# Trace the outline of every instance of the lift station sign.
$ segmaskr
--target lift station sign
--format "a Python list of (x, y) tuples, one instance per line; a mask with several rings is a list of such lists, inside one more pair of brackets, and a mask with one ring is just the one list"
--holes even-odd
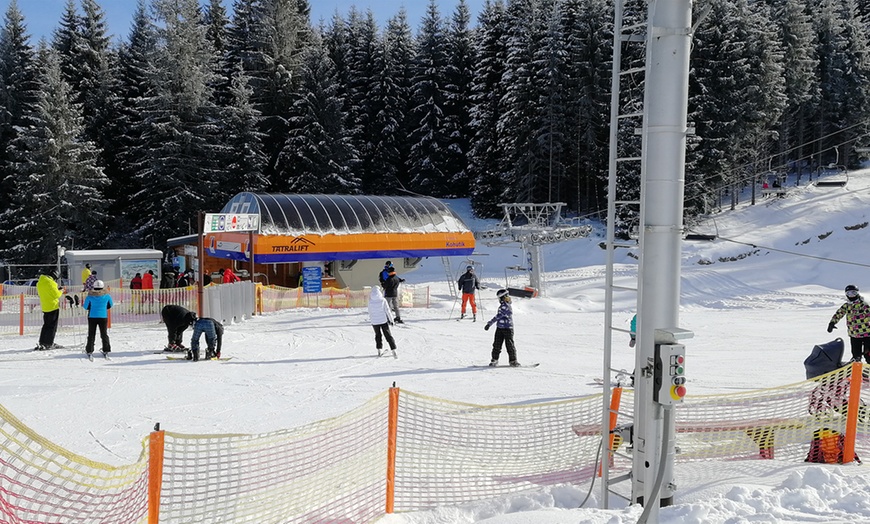
[(245, 232), (259, 230), (259, 214), (231, 214), (222, 213), (218, 214), (206, 214), (203, 233)]

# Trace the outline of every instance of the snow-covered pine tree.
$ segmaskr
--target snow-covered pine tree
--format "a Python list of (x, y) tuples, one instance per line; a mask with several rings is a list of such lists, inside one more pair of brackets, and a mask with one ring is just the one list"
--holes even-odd
[(470, 194), (472, 207), (476, 216), (489, 218), (501, 216), (502, 211), (498, 204), (504, 202), (502, 196), (505, 192), (507, 183), (502, 161), (503, 152), (499, 148), (503, 131), (498, 125), (503, 109), (502, 102), (505, 91), (504, 72), (507, 51), (506, 44), (506, 18), (502, 0), (486, 1), (478, 19), (478, 26), (475, 35), (475, 53), (477, 57), (472, 86), (472, 103), (471, 114), (474, 133), (469, 170), (471, 179)]
[(303, 54), (297, 77), (298, 94), (290, 113), (290, 132), (279, 160), (284, 168), (280, 171), (289, 175), (285, 183), (287, 193), (357, 193), (360, 183), (353, 176), (349, 166), (353, 165), (354, 151), (344, 129), (342, 109), (343, 101), (336, 96), (337, 88), (334, 67), (319, 36), (315, 33), (311, 44)]
[(534, 140), (537, 159), (535, 163), (539, 166), (532, 193), (536, 202), (554, 202), (561, 201), (562, 183), (564, 179), (567, 128), (568, 124), (567, 113), (568, 100), (572, 94), (565, 89), (568, 74), (564, 35), (560, 23), (560, 9), (558, 4), (551, 0), (544, 0), (538, 13), (538, 24), (541, 28), (542, 36), (541, 44), (534, 53), (532, 67), (538, 89), (538, 105), (540, 112), (535, 120)]
[[(14, 174), (10, 162), (15, 149), (13, 143), (23, 129), (30, 125), (29, 120), (38, 96), (37, 77), (38, 73), (34, 51), (28, 43), (29, 38), (23, 16), (18, 7), (17, 0), (11, 0), (5, 13), (3, 25), (0, 29), (0, 212), (4, 212), (10, 207), (13, 188)], [(4, 245), (15, 239), (9, 239), (7, 231), (0, 231), (0, 239)]]
[(815, 124), (815, 137), (817, 145), (815, 156), (818, 163), (826, 165), (837, 160), (843, 165), (855, 160), (847, 149), (855, 138), (865, 135), (868, 130), (868, 66), (868, 46), (865, 22), (860, 18), (854, 0), (821, 0), (814, 21), (817, 34), (819, 63), (817, 74), (820, 84), (820, 101), (811, 119)]
[(566, 77), (565, 81), (567, 129), (565, 139), (566, 154), (564, 158), (566, 180), (570, 187), (564, 187), (560, 197), (572, 208), (583, 214), (600, 210), (604, 207), (609, 148), (609, 123), (613, 30), (613, 16), (611, 4), (605, 0), (566, 0), (561, 6), (561, 24), (566, 55)]
[(404, 9), (400, 9), (399, 13), (388, 20), (381, 42), (382, 51), (379, 55), (378, 78), (378, 92), (381, 99), (381, 110), (375, 117), (375, 128), (381, 130), (376, 133), (377, 138), (378, 160), (383, 179), (390, 184), (397, 184), (403, 189), (410, 183), (409, 172), (412, 122), (410, 118), (412, 77), (413, 73), (412, 62), (415, 53), (414, 42)]
[(476, 59), (472, 42), (470, 25), (470, 13), (466, 0), (460, 0), (455, 9), (447, 26), (445, 38), (445, 78), (443, 87), (444, 97), (444, 134), (447, 141), (445, 152), (444, 171), (449, 178), (445, 183), (447, 191), (445, 196), (458, 197), (467, 195), (469, 188), (469, 160), (473, 131), (471, 125), (471, 89), (473, 77), (473, 70)]
[(231, 80), (229, 104), (221, 109), (223, 113), (224, 150), (222, 154), (223, 175), (224, 182), (218, 193), (218, 197), (227, 200), (240, 191), (263, 192), (268, 186), (268, 181), (264, 174), (266, 159), (262, 143), (263, 136), (259, 129), (260, 115), (251, 102), (251, 90), (248, 78), (240, 67)]
[(808, 144), (812, 124), (808, 118), (813, 100), (819, 100), (819, 84), (815, 74), (818, 64), (816, 36), (813, 30), (812, 21), (805, 2), (801, 0), (772, 0), (771, 4), (773, 11), (772, 20), (776, 25), (779, 40), (783, 48), (783, 70), (787, 103), (780, 126), (779, 155), (778, 165), (785, 165), (789, 160), (796, 159), (799, 167), (810, 156), (812, 149)]
[(544, 36), (537, 21), (540, 2), (536, 0), (509, 0), (506, 9), (508, 27), (507, 36), (507, 59), (504, 78), (506, 89), (504, 110), (498, 124), (504, 131), (498, 147), (503, 151), (505, 171), (509, 172), (507, 183), (507, 192), (503, 197), (505, 202), (534, 202), (541, 201), (535, 193), (535, 180), (540, 175), (542, 167), (538, 162), (535, 139), (538, 127), (537, 118), (541, 114), (540, 101), (540, 89), (536, 82), (533, 60)]
[(225, 174), (220, 163), (222, 148), (222, 126), (219, 120), (220, 114), (212, 99), (213, 61), (212, 47), (205, 36), (206, 28), (201, 22), (197, 0), (155, 0), (153, 7), (157, 20), (158, 51), (151, 68), (153, 79), (149, 84), (151, 88), (142, 101), (143, 129), (139, 143), (135, 175), (141, 188), (131, 199), (137, 210), (137, 237), (141, 239), (151, 236), (157, 244), (171, 237), (191, 232), (196, 219), (196, 211), (218, 208), (225, 203), (217, 196)]
[(446, 188), (451, 178), (445, 170), (446, 164), (448, 141), (444, 119), (444, 86), (446, 71), (446, 63), (444, 25), (435, 0), (429, 0), (417, 37), (416, 54), (414, 61), (411, 118), (416, 125), (412, 132), (412, 142), (410, 172), (411, 178), (409, 189), (414, 192), (437, 197), (443, 197), (452, 193)]
[(99, 240), (105, 238), (105, 200), (101, 189), (107, 185), (107, 180), (98, 164), (99, 149), (84, 137), (83, 119), (80, 104), (72, 102), (72, 89), (63, 77), (58, 52), (52, 48), (42, 47), (40, 53), (39, 97), (29, 117), (30, 123), (14, 141), (11, 163), (14, 204), (0, 216), (3, 231), (8, 233), (4, 254), (6, 258), (21, 263), (41, 263), (55, 259), (57, 245), (68, 246), (74, 241), (84, 245), (99, 245)]
[(157, 78), (153, 69), (156, 63), (157, 43), (155, 29), (147, 13), (144, 0), (140, 0), (134, 13), (130, 33), (119, 49), (116, 95), (118, 99), (115, 118), (112, 127), (115, 137), (118, 170), (109, 178), (110, 184), (105, 193), (110, 203), (109, 213), (113, 218), (116, 230), (109, 239), (110, 245), (122, 247), (141, 246), (140, 239), (130, 234), (140, 217), (139, 209), (130, 205), (132, 195), (139, 193), (143, 187), (134, 174), (138, 170), (139, 155), (142, 150), (140, 146), (146, 130), (144, 108), (147, 94), (153, 90), (152, 84)]

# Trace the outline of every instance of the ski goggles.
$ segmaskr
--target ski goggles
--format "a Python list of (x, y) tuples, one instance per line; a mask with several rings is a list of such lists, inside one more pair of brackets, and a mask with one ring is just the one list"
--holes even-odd
[(860, 291), (856, 290), (850, 290), (845, 292), (846, 297), (850, 299), (858, 297)]

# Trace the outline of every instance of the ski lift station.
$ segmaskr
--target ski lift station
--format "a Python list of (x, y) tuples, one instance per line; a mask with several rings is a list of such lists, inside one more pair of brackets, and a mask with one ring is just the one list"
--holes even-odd
[[(259, 194), (244, 192), (233, 197), (217, 215), (210, 215), (215, 222), (205, 225), (203, 240), (204, 272), (213, 273), (224, 267), (231, 267), (243, 278), (253, 277), (254, 281), (288, 287), (298, 287), (304, 268), (317, 268), (321, 275), (323, 287), (331, 287), (359, 289), (378, 284), (377, 275), (386, 261), (391, 261), (399, 274), (414, 270), (425, 257), (441, 257), (449, 268), (448, 256), (469, 256), (475, 249), (474, 235), (461, 219), (439, 200), (425, 197), (341, 195)], [(186, 266), (198, 271), (198, 234), (169, 239), (168, 244), (178, 255), (186, 258)], [(236, 219), (246, 220), (251, 227), (241, 227)]]

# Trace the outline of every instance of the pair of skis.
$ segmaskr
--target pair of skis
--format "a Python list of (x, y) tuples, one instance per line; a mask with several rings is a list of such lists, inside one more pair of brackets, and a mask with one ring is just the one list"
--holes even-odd
[(398, 358), (396, 350), (384, 350), (378, 349), (378, 357), (380, 357), (384, 355), (389, 351), (391, 352), (394, 359)]
[[(110, 361), (111, 359), (108, 353), (102, 352), (101, 353), (106, 361)], [(94, 361), (93, 354), (94, 353), (86, 353), (88, 360), (92, 362)]]

